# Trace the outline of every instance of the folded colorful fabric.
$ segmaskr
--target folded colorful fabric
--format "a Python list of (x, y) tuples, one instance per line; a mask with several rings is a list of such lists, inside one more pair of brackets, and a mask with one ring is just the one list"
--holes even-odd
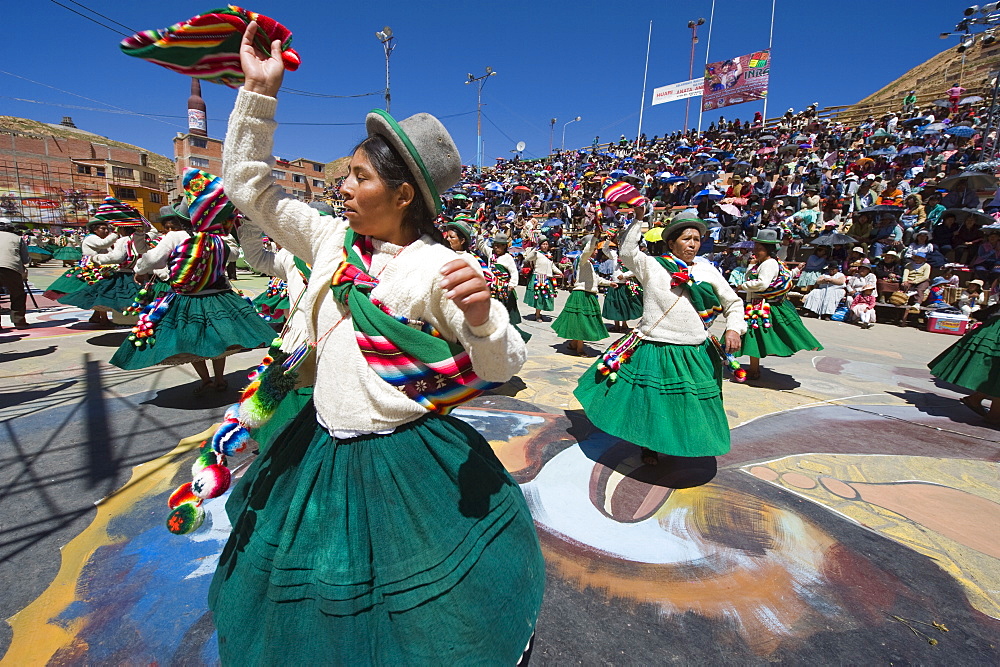
[(113, 197), (108, 196), (98, 207), (90, 222), (105, 222), (113, 226), (131, 226), (142, 227), (148, 224), (145, 218), (133, 207)]
[(640, 206), (646, 203), (647, 199), (637, 191), (635, 187), (623, 181), (614, 182), (609, 179), (607, 182), (603, 192), (603, 197), (608, 203), (617, 204), (627, 204), (633, 206)]
[(235, 208), (223, 191), (222, 178), (201, 170), (189, 168), (185, 170), (183, 177), (183, 185), (193, 228), (197, 232), (227, 233), (233, 229)]
[(142, 31), (122, 41), (120, 47), (124, 53), (149, 61), (185, 75), (237, 88), (245, 81), (240, 65), (239, 52), (243, 34), (251, 21), (256, 21), (258, 26), (253, 42), (264, 52), (270, 52), (270, 44), (275, 40), (280, 40), (285, 69), (292, 71), (297, 69), (301, 61), (297, 52), (291, 48), (292, 34), (286, 27), (269, 17), (231, 5), (226, 8), (215, 9), (164, 29)]

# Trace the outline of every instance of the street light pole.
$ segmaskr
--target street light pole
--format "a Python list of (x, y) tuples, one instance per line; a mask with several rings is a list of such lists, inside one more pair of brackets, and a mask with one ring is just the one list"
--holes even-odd
[[(693, 78), (693, 71), (695, 52), (695, 46), (698, 42), (697, 33), (697, 28), (705, 23), (705, 18), (698, 18), (700, 19), (688, 21), (688, 28), (692, 29), (691, 47), (689, 71), (688, 81)], [(686, 101), (684, 125), (683, 130), (687, 133), (690, 104), (690, 97)]]
[(393, 43), (394, 37), (390, 26), (384, 26), (382, 30), (375, 33), (377, 37), (382, 44), (385, 52), (386, 72), (385, 100), (386, 112), (390, 113), (390, 103), (391, 99), (390, 90), (390, 55), (395, 46)]
[(486, 80), (490, 77), (498, 74), (489, 65), (485, 69), (485, 74), (475, 78), (470, 72), (464, 84), (477, 83), (477, 164), (478, 172), (482, 173), (483, 147), (481, 125), (481, 109), (482, 105), (481, 96), (482, 90)]
[(553, 117), (550, 121), (550, 142), (549, 155), (551, 156), (553, 151), (553, 147), (554, 127), (558, 119)]
[(566, 127), (569, 123), (580, 121), (582, 117), (578, 116), (564, 124), (562, 134), (561, 151), (565, 151), (565, 139)]

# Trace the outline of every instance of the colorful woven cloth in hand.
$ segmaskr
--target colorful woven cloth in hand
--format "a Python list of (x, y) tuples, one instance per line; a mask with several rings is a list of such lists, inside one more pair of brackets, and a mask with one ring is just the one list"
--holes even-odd
[(292, 34), (285, 26), (266, 16), (231, 5), (226, 8), (215, 9), (164, 29), (142, 31), (122, 41), (120, 47), (124, 53), (149, 61), (185, 75), (237, 88), (244, 82), (244, 76), (240, 66), (239, 51), (243, 34), (251, 21), (257, 21), (258, 29), (254, 37), (255, 45), (263, 52), (270, 53), (272, 41), (281, 41), (282, 60), (286, 70), (295, 71), (301, 62), (298, 52), (290, 48)]
[(460, 344), (447, 341), (429, 324), (410, 319), (394, 313), (385, 305), (371, 298), (371, 291), (379, 282), (368, 274), (372, 251), (371, 239), (348, 231), (345, 240), (345, 258), (331, 280), (331, 285), (335, 298), (349, 307), (359, 348), (368, 364), (384, 381), (400, 390), (427, 410), (445, 414), (458, 405), (499, 384), (485, 382), (476, 375), (469, 354)]
[(189, 209), (190, 218), (194, 231), (226, 234), (231, 231), (235, 223), (235, 207), (228, 199), (224, 192), (221, 178), (202, 170), (189, 168), (185, 170), (183, 177), (183, 186)]
[(149, 224), (137, 209), (108, 195), (98, 207), (91, 221), (101, 221), (117, 227), (123, 226), (144, 227)]
[(648, 200), (637, 191), (635, 187), (623, 181), (613, 181), (609, 179), (606, 183), (603, 192), (603, 199), (609, 203), (616, 204), (627, 204), (634, 207), (642, 206), (646, 204)]

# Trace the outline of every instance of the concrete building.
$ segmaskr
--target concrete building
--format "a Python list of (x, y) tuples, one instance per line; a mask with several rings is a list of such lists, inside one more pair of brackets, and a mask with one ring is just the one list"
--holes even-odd
[(83, 225), (90, 219), (89, 211), (110, 194), (134, 206), (150, 221), (157, 222), (159, 207), (166, 201), (170, 185), (162, 170), (170, 162), (167, 158), (75, 128), (68, 116), (61, 125), (52, 125), (24, 119), (0, 118), (0, 213), (18, 223), (56, 227)]
[[(176, 190), (171, 192), (171, 202), (179, 198), (183, 172), (188, 168), (198, 168), (217, 175), (221, 174), (223, 142), (222, 140), (192, 134), (178, 133), (174, 139), (175, 178)], [(311, 201), (323, 198), (327, 185), (325, 175), (325, 163), (304, 158), (287, 160), (275, 156), (275, 166), (271, 173), (285, 192), (303, 201)]]

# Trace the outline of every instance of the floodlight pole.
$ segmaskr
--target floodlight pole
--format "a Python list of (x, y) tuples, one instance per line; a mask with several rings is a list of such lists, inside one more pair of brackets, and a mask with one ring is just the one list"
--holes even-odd
[(549, 155), (552, 156), (553, 147), (554, 127), (558, 119), (553, 117), (550, 121), (550, 142)]
[(470, 72), (464, 84), (477, 83), (477, 167), (478, 173), (482, 173), (483, 146), (481, 126), (481, 109), (482, 105), (481, 96), (482, 90), (486, 80), (490, 77), (497, 74), (491, 67), (487, 66), (485, 74), (475, 78)]
[(566, 125), (579, 121), (583, 118), (580, 116), (578, 116), (564, 124), (562, 134), (561, 151), (565, 151), (565, 139)]
[[(698, 27), (706, 23), (703, 17), (698, 19), (689, 21), (687, 25), (692, 30), (690, 59), (688, 80), (693, 79), (693, 72), (695, 53), (695, 46), (698, 42), (697, 31)], [(690, 105), (690, 96), (686, 101), (683, 131), (686, 133), (688, 129), (688, 125)]]
[(375, 33), (377, 37), (383, 46), (385, 55), (386, 71), (386, 83), (384, 96), (385, 100), (386, 112), (390, 114), (390, 104), (391, 100), (390, 87), (390, 57), (391, 53), (396, 46), (393, 44), (394, 38), (391, 28), (386, 25), (382, 30)]

